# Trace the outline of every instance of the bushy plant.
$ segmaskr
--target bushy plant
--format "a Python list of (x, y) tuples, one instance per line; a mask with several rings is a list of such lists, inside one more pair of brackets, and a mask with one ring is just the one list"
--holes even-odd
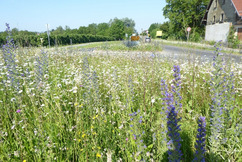
[(238, 46), (240, 43), (239, 38), (238, 40), (238, 36), (235, 36), (235, 30), (234, 26), (231, 26), (229, 32), (227, 39), (228, 43), (228, 47), (234, 48), (238, 48)]

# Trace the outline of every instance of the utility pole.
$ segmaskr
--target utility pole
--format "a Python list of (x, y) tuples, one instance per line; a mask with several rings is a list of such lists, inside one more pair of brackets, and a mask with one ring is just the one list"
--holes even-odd
[(48, 24), (47, 25), (47, 33), (48, 39), (49, 47), (50, 49), (50, 40), (49, 36), (50, 34)]

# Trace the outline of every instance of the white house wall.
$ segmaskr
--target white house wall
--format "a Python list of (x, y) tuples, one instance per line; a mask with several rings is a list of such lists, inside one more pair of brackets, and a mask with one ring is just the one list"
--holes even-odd
[(208, 41), (218, 41), (222, 40), (223, 42), (227, 42), (227, 39), (229, 32), (231, 24), (232, 23), (221, 23), (223, 24), (219, 24), (207, 25), (206, 28), (205, 40)]

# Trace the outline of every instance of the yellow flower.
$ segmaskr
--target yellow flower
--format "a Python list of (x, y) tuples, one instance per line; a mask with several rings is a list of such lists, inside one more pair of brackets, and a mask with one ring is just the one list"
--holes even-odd
[(78, 106), (81, 107), (84, 105), (82, 104), (80, 105)]
[(108, 121), (104, 120), (104, 124), (105, 123)]
[(85, 134), (83, 134), (82, 137), (83, 138), (87, 135)]
[(96, 135), (96, 132), (93, 132), (93, 135)]
[(83, 151), (83, 149), (80, 149), (80, 151)]
[(97, 115), (92, 118), (95, 119), (99, 116)]
[(102, 148), (98, 147), (96, 147), (100, 150)]
[(77, 101), (74, 105), (75, 106), (79, 105), (78, 104)]
[(26, 162), (26, 160), (23, 160), (23, 162)]
[(92, 124), (91, 127), (92, 130), (94, 128)]
[(97, 157), (101, 157), (101, 154), (97, 153), (96, 156)]
[(81, 142), (81, 139), (79, 139), (78, 142)]

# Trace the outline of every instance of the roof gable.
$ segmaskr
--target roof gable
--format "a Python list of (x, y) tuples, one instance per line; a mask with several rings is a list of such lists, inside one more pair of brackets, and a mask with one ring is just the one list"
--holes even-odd
[(236, 10), (238, 15), (241, 17), (242, 17), (242, 0), (231, 0)]

